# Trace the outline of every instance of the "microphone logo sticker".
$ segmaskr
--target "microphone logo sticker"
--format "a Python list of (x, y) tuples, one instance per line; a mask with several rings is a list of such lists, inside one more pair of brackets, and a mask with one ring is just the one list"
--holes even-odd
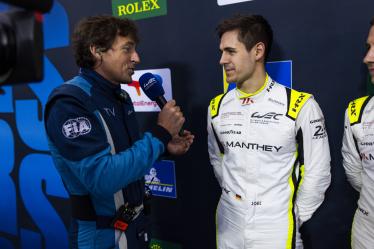
[(121, 84), (121, 88), (129, 94), (134, 105), (135, 112), (159, 112), (160, 110), (156, 102), (149, 99), (140, 86), (139, 78), (143, 75), (147, 73), (153, 74), (155, 78), (150, 78), (145, 82), (143, 86), (146, 91), (152, 88), (156, 85), (162, 83), (162, 87), (165, 92), (163, 96), (164, 96), (166, 100), (172, 100), (172, 93), (171, 72), (169, 68), (162, 68), (160, 69), (156, 69), (136, 70), (132, 76), (132, 82), (129, 84)]
[(152, 87), (155, 82), (156, 84), (156, 80), (154, 78), (150, 78), (146, 84), (145, 83), (144, 87), (147, 91), (150, 87)]

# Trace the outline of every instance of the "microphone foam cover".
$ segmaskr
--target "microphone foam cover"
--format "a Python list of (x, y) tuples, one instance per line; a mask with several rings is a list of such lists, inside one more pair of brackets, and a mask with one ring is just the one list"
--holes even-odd
[(162, 86), (162, 80), (160, 76), (158, 75), (154, 75), (151, 73), (144, 73), (139, 79), (140, 86), (145, 94), (147, 95), (147, 97), (153, 101), (155, 101), (157, 97), (163, 96), (165, 92)]

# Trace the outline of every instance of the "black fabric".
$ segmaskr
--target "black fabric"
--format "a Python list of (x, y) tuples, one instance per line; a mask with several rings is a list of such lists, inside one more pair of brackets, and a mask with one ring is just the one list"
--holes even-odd
[(165, 152), (167, 149), (167, 145), (168, 143), (172, 138), (170, 134), (166, 129), (159, 125), (156, 125), (151, 128), (151, 133), (157, 138), (164, 144)]
[(72, 216), (75, 219), (87, 221), (95, 221), (96, 219), (96, 213), (93, 206), (91, 199), (89, 195), (70, 195), (71, 204)]

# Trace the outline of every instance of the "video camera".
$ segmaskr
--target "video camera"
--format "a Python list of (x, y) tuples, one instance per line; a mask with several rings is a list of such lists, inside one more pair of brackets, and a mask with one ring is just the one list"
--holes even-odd
[(52, 8), (53, 0), (0, 0), (0, 1), (21, 8), (13, 8), (8, 11), (0, 13), (0, 86), (20, 83), (24, 83), (41, 81), (44, 77), (43, 66), (44, 49), (43, 40), (43, 18), (42, 13), (46, 13)]

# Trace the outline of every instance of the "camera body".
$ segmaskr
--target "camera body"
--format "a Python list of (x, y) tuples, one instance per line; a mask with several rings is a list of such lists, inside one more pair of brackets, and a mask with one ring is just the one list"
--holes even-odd
[(20, 1), (0, 0), (21, 8), (15, 8), (5, 12), (0, 13), (0, 86), (16, 84), (20, 83), (37, 82), (42, 80), (44, 75), (43, 68), (44, 49), (43, 42), (43, 18), (41, 12), (48, 12), (52, 6), (52, 0), (37, 1), (29, 0)]

